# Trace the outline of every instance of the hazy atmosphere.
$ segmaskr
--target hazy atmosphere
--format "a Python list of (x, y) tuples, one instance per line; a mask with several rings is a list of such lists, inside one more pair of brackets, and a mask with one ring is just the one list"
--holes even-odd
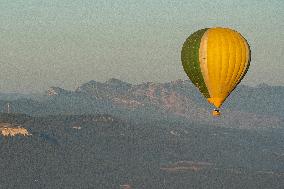
[(88, 0), (83, 1), (71, 0), (1, 0), (0, 5), (0, 91), (5, 92), (37, 92), (45, 90), (51, 86), (57, 86), (69, 89), (74, 89), (80, 84), (91, 80), (104, 81), (114, 77), (132, 83), (140, 83), (146, 81), (162, 82), (180, 79), (187, 79), (182, 67), (180, 59), (180, 52), (183, 43), (188, 36), (195, 31), (202, 28), (219, 26), (224, 27), (229, 27), (238, 31), (247, 39), (251, 47), (252, 55), (251, 67), (242, 83), (250, 85), (256, 85), (260, 83), (266, 83), (272, 85), (284, 85), (283, 47), (284, 31), (283, 19), (284, 15), (284, 1), (280, 0), (224, 1), (196, 0), (192, 1), (184, 0), (175, 1), (165, 0), (161, 1), (149, 0), (142, 1)]
[(284, 26), (284, 0), (88, 0), (0, 0), (0, 189), (72, 189), (85, 188), (108, 189), (218, 189), (222, 188), (237, 189), (284, 189), (284, 66), (283, 62)]

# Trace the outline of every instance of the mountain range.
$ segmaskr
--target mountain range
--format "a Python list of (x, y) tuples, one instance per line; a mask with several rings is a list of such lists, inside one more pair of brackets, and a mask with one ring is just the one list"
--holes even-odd
[(74, 91), (67, 90), (57, 87), (50, 87), (44, 94), (32, 95), (10, 94), (5, 96), (5, 94), (0, 95), (0, 107), (2, 107), (2, 112), (5, 112), (5, 105), (8, 101), (11, 105), (11, 111), (19, 113), (23, 113), (35, 116), (56, 114), (71, 115), (105, 113), (134, 120), (143, 120), (146, 116), (148, 120), (171, 119), (182, 119), (186, 121), (219, 126), (245, 128), (267, 128), (282, 127), (284, 122), (284, 86), (270, 86), (265, 84), (261, 84), (255, 87), (243, 85), (238, 86), (232, 93), (224, 104), (221, 110), (221, 116), (217, 118), (211, 116), (212, 107), (206, 101), (192, 84), (189, 80), (180, 80), (164, 83), (147, 82), (140, 84), (132, 84), (113, 78), (105, 82), (98, 82), (93, 80), (83, 84)]

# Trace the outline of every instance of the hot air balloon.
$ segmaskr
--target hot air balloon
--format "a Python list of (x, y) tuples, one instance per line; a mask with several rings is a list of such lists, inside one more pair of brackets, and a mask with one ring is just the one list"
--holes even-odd
[(220, 115), (219, 109), (222, 104), (243, 78), (248, 70), (250, 63), (250, 48), (245, 38), (238, 32), (228, 28), (215, 27), (217, 28), (207, 28), (196, 31), (187, 38), (183, 45), (181, 53), (181, 59), (184, 70), (191, 81), (199, 90), (208, 101), (216, 107), (212, 113), (215, 117)]

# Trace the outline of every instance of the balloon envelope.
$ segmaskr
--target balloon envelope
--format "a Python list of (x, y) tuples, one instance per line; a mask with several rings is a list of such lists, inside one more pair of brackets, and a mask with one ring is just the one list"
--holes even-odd
[(189, 36), (183, 45), (181, 55), (182, 64), (185, 71), (189, 78), (210, 103), (212, 103), (215, 107), (219, 108), (225, 100), (243, 78), (249, 68), (250, 60), (250, 49), (248, 44), (244, 37), (238, 32), (228, 28), (222, 28), (218, 27), (216, 28), (207, 28), (199, 30)]

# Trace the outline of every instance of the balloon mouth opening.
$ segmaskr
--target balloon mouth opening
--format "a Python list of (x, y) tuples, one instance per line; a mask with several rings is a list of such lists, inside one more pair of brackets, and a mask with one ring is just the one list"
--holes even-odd
[(220, 108), (225, 99), (223, 98), (207, 98), (208, 102), (212, 104), (217, 108)]

